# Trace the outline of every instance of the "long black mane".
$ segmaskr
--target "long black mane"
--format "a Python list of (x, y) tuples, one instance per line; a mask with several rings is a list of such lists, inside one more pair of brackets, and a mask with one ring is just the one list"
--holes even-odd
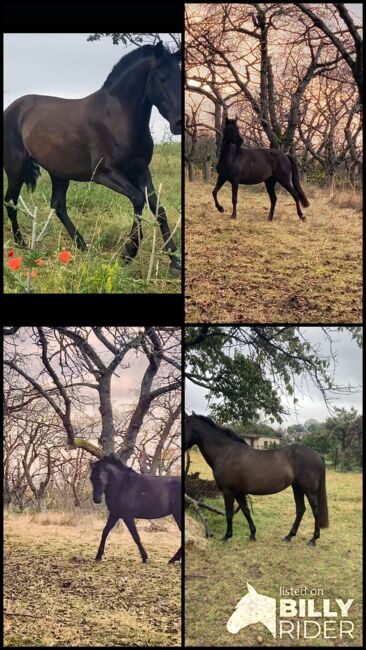
[(126, 471), (134, 474), (138, 474), (138, 472), (137, 472), (130, 467), (125, 464), (122, 460), (115, 455), (114, 454), (110, 454), (110, 455), (103, 456), (100, 460), (100, 462), (109, 463), (115, 466), (124, 471)]
[[(123, 56), (114, 66), (101, 88), (106, 88), (111, 86), (119, 79), (121, 75), (141, 61), (153, 55), (155, 47), (154, 45), (144, 45)], [(166, 55), (170, 52), (164, 47), (164, 56), (161, 60), (165, 60)]]
[(211, 419), (207, 416), (201, 415), (195, 415), (195, 416), (214, 428), (224, 435), (237, 442), (247, 445), (246, 441), (237, 435), (234, 431), (227, 427), (218, 424)]

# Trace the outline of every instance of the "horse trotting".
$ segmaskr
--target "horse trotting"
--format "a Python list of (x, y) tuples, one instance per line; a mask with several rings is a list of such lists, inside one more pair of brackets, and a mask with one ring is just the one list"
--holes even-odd
[(9, 181), (5, 199), (15, 241), (24, 246), (24, 239), (18, 224), (16, 207), (23, 182), (31, 189), (35, 188), (40, 165), (50, 174), (52, 185), (51, 206), (80, 250), (86, 250), (85, 241), (72, 222), (67, 212), (66, 195), (70, 180), (98, 183), (126, 196), (132, 203), (134, 211), (134, 222), (123, 252), (123, 261), (130, 262), (137, 253), (142, 236), (141, 215), (148, 195), (149, 207), (158, 220), (166, 250), (171, 259), (170, 269), (173, 275), (178, 275), (181, 266), (163, 207), (159, 206), (149, 169), (153, 151), (153, 142), (149, 127), (152, 105), (156, 106), (163, 117), (168, 120), (172, 134), (181, 134), (182, 126), (180, 51), (171, 54), (160, 41), (156, 46), (146, 45), (125, 55), (114, 67), (100, 90), (84, 98), (78, 100), (36, 95), (27, 95), (16, 100), (4, 111), (4, 166)]
[(304, 495), (306, 495), (313, 513), (315, 525), (313, 536), (308, 543), (314, 547), (320, 535), (320, 529), (329, 527), (325, 477), (325, 466), (323, 458), (315, 451), (302, 445), (296, 444), (285, 447), (266, 450), (257, 450), (248, 445), (231, 430), (216, 424), (209, 417), (193, 414), (185, 417), (185, 449), (190, 449), (194, 444), (198, 446), (207, 463), (211, 466), (215, 480), (224, 497), (227, 523), (227, 530), (223, 542), (232, 536), (233, 505), (236, 499), (248, 522), (250, 530), (250, 539), (255, 541), (256, 531), (246, 500), (246, 495), (265, 495), (279, 492), (292, 485), (296, 507), (296, 518), (288, 535), (283, 540), (289, 542), (296, 534), (305, 510)]
[[(124, 521), (139, 549), (143, 563), (147, 561), (147, 554), (141, 542), (134, 519), (154, 519), (172, 515), (181, 531), (182, 526), (181, 509), (181, 479), (177, 477), (164, 477), (149, 475), (142, 475), (125, 465), (122, 460), (112, 453), (91, 464), (91, 481), (93, 485), (93, 499), (94, 503), (100, 503), (104, 492), (107, 506), (110, 514), (103, 532), (99, 548), (95, 560), (101, 560), (104, 552), (106, 539), (110, 531), (121, 517)], [(169, 561), (170, 564), (181, 559), (181, 547)]]
[(303, 221), (305, 220), (300, 204), (305, 207), (309, 207), (309, 202), (301, 186), (296, 161), (291, 155), (273, 149), (249, 148), (240, 148), (243, 141), (240, 135), (236, 120), (226, 118), (217, 170), (218, 176), (213, 193), (216, 208), (221, 212), (225, 212), (223, 208), (217, 201), (217, 193), (227, 180), (232, 185), (232, 199), (233, 209), (231, 217), (236, 218), (237, 214), (236, 210), (238, 189), (239, 184), (250, 185), (264, 182), (270, 198), (271, 205), (268, 217), (269, 221), (273, 219), (276, 202), (275, 183), (279, 182), (291, 195), (295, 201), (299, 218)]

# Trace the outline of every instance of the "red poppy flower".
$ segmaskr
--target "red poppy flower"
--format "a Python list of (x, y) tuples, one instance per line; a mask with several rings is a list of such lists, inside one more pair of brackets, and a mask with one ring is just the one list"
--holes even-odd
[(22, 260), (22, 257), (19, 257), (8, 260), (8, 264), (9, 268), (13, 270), (17, 270), (20, 268)]
[(59, 253), (59, 260), (64, 263), (68, 263), (69, 262), (71, 258), (71, 254), (67, 251), (63, 251)]
[(8, 255), (9, 259), (10, 258), (14, 256), (14, 252), (13, 250), (9, 250)]
[(33, 268), (30, 273), (31, 277), (31, 278), (35, 278), (36, 276), (36, 272)]
[(44, 264), (44, 260), (40, 258), (36, 260), (35, 263), (36, 265), (41, 266)]

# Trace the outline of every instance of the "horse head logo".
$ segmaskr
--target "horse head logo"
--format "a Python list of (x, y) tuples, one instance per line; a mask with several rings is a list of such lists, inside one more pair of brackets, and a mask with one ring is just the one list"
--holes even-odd
[(236, 608), (227, 623), (227, 629), (230, 633), (235, 634), (239, 632), (242, 628), (259, 622), (266, 626), (275, 638), (276, 632), (276, 599), (259, 594), (256, 591), (249, 583), (247, 583), (248, 593), (237, 603)]

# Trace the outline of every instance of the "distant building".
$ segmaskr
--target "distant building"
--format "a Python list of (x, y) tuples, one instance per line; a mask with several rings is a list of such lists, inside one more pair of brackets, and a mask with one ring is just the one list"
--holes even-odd
[(246, 434), (243, 437), (246, 443), (256, 449), (264, 449), (273, 447), (275, 443), (276, 446), (280, 445), (282, 441), (282, 437), (278, 436), (273, 436), (257, 434)]

